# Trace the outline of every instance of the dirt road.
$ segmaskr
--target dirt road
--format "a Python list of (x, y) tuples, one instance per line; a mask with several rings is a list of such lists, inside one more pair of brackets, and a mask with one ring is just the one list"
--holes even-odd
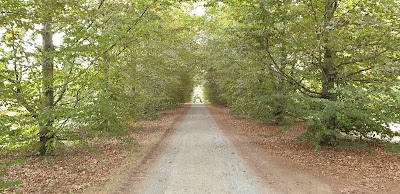
[(222, 132), (208, 110), (206, 105), (192, 105), (191, 109), (178, 126), (175, 132), (168, 138), (170, 139), (162, 153), (153, 160), (142, 175), (141, 181), (134, 181), (137, 182), (124, 192), (137, 193), (147, 193), (151, 194), (162, 193), (174, 193), (172, 194), (184, 193), (244, 193), (248, 194), (253, 193), (331, 193), (330, 187), (310, 175), (295, 174), (286, 169), (279, 169), (280, 167), (272, 164), (267, 161), (262, 161), (261, 167), (270, 168), (270, 174), (269, 178), (261, 177), (256, 171), (257, 169), (250, 167), (248, 160), (253, 160), (254, 154), (239, 152)]

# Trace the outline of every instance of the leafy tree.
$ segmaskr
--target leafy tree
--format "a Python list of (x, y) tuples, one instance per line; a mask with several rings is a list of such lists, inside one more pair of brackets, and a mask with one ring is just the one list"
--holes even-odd
[[(1, 124), (0, 142), (3, 149), (9, 149), (30, 145), (38, 145), (38, 154), (45, 155), (56, 141), (65, 139), (84, 138), (94, 131), (102, 131), (117, 133), (130, 121), (142, 118), (144, 114), (152, 115), (158, 110), (178, 104), (188, 100), (193, 84), (192, 79), (191, 64), (185, 64), (177, 53), (189, 51), (172, 47), (179, 42), (189, 41), (190, 33), (175, 32), (170, 30), (171, 19), (167, 17), (170, 11), (183, 16), (178, 4), (172, 1), (146, 1), (142, 0), (132, 1), (44, 1), (1, 1), (0, 6), (1, 53), (0, 68), (2, 81), (0, 85), (1, 99)], [(169, 39), (176, 38), (174, 45)], [(36, 41), (40, 36), (43, 41)], [(166, 55), (167, 51), (172, 55)]]
[[(399, 106), (398, 101), (399, 43), (398, 1), (338, 1), (334, 0), (316, 1), (278, 1), (272, 0), (244, 1), (229, 1), (213, 4), (214, 11), (212, 17), (216, 29), (209, 28), (211, 36), (217, 33), (224, 44), (216, 46), (215, 52), (219, 50), (219, 63), (213, 63), (210, 73), (219, 75), (211, 78), (208, 85), (219, 90), (208, 89), (210, 96), (222, 96), (228, 100), (228, 104), (240, 113), (275, 121), (277, 123), (287, 119), (284, 115), (307, 119), (310, 125), (309, 135), (317, 145), (336, 143), (336, 139), (343, 134), (356, 134), (362, 137), (367, 137), (373, 133), (392, 136), (393, 132), (389, 128), (388, 123), (399, 121), (399, 117), (394, 108)], [(221, 25), (225, 31), (218, 30)]]

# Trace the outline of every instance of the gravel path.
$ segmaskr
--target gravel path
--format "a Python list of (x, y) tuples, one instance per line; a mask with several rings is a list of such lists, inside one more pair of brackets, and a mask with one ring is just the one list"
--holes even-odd
[(165, 193), (177, 194), (182, 193), (244, 193), (248, 194), (257, 193), (278, 193), (262, 186), (261, 182), (247, 166), (237, 150), (231, 144), (218, 127), (205, 105), (193, 105), (188, 113), (180, 124), (171, 138), (171, 142), (148, 172), (148, 176), (143, 180), (134, 193), (146, 193), (150, 194)]

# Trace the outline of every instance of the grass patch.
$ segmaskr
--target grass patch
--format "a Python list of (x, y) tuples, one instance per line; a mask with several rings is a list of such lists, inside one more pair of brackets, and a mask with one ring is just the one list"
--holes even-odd
[(374, 142), (366, 140), (353, 139), (353, 138), (345, 136), (343, 136), (340, 134), (334, 133), (327, 131), (323, 131), (315, 133), (313, 133), (309, 131), (303, 133), (296, 137), (297, 141), (305, 142), (311, 145), (315, 146), (315, 151), (319, 151), (324, 147), (334, 147), (342, 149), (360, 149), (364, 150), (369, 148), (371, 143), (375, 143)]
[(8, 176), (8, 173), (6, 172), (0, 171), (0, 178), (2, 178)]
[(15, 164), (22, 164), (26, 163), (26, 159), (17, 159), (19, 160), (14, 160), (2, 162), (0, 164), (0, 168), (4, 168), (9, 167)]
[(21, 180), (13, 180), (15, 181), (1, 182), (0, 183), (0, 191), (13, 187), (17, 186), (23, 183), (22, 182)]
[(0, 178), (8, 176), (8, 173), (6, 172), (0, 171)]
[(368, 143), (364, 141), (355, 141), (344, 139), (340, 139), (338, 142), (338, 147), (343, 148), (350, 147), (363, 148), (368, 147)]
[(387, 151), (395, 153), (400, 153), (400, 143), (386, 142), (388, 143), (385, 143), (384, 149)]

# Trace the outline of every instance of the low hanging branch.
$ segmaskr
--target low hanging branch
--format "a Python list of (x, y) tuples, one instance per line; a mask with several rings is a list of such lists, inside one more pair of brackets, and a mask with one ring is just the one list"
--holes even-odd
[[(97, 9), (100, 10), (100, 9), (104, 3), (106, 1), (104, 0), (100, 0), (100, 1), (99, 5)], [(94, 21), (91, 21), (86, 29), (89, 30), (87, 29), (91, 28), (94, 23)]]
[(338, 67), (340, 67), (351, 64), (359, 63), (368, 61), (373, 60), (380, 56), (388, 51), (388, 49), (386, 49), (373, 55), (365, 58), (355, 60), (351, 61), (343, 62), (338, 65)]
[(271, 60), (275, 68), (274, 68), (270, 65), (266, 63), (260, 53), (255, 49), (254, 50), (261, 62), (265, 65), (271, 70), (278, 73), (282, 77), (287, 81), (292, 84), (294, 84), (301, 88), (303, 90), (300, 90), (302, 93), (308, 96), (313, 97), (318, 97), (322, 94), (319, 92), (317, 92), (310, 89), (305, 86), (300, 82), (296, 80), (285, 72), (284, 72), (282, 67), (279, 66), (274, 58), (270, 52), (269, 49), (266, 49), (268, 56)]
[(350, 73), (342, 77), (342, 79), (346, 79), (347, 78), (358, 74), (363, 72), (368, 71), (374, 68), (374, 66), (370, 66), (372, 67), (365, 68), (355, 72)]

